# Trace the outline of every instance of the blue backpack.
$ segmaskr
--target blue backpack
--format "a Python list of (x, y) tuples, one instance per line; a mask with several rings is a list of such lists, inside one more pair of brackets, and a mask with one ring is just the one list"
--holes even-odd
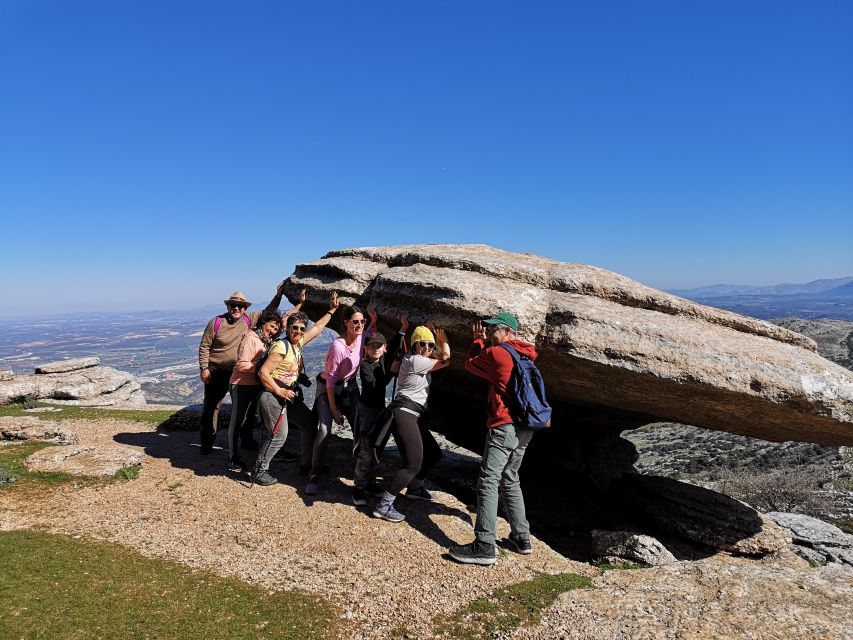
[(499, 346), (505, 349), (511, 356), (514, 364), (506, 390), (506, 399), (514, 424), (533, 430), (537, 430), (550, 427), (552, 409), (546, 400), (544, 382), (541, 372), (531, 359), (518, 353), (514, 348), (504, 342)]

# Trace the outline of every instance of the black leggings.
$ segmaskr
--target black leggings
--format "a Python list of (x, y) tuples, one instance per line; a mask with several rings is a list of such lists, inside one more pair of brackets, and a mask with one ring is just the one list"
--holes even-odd
[(442, 457), (442, 451), (429, 430), (419, 425), (417, 416), (407, 411), (400, 409), (394, 409), (394, 436), (404, 465), (394, 476), (388, 489), (389, 493), (397, 495), (415, 478), (422, 480)]

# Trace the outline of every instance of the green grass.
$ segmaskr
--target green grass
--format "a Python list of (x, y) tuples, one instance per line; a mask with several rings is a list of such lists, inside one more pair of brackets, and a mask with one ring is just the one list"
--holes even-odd
[(158, 426), (167, 421), (174, 415), (175, 410), (149, 410), (94, 408), (61, 405), (53, 405), (39, 402), (35, 404), (40, 407), (51, 407), (60, 410), (42, 413), (27, 413), (23, 403), (16, 403), (0, 405), (0, 416), (26, 416), (49, 420), (82, 419), (93, 420), (109, 418), (149, 423)]
[(491, 638), (521, 626), (538, 622), (542, 609), (552, 604), (561, 593), (574, 589), (593, 587), (589, 578), (569, 573), (553, 575), (538, 573), (532, 580), (511, 585), (493, 592), (489, 595), (475, 600), (462, 609), (448, 616), (441, 616), (436, 621), (435, 628), (438, 633), (447, 637), (465, 639)]
[(24, 460), (35, 452), (50, 446), (56, 446), (52, 443), (41, 441), (28, 441), (18, 444), (11, 444), (0, 447), (0, 463), (8, 472), (17, 477), (16, 482), (0, 485), (0, 492), (16, 489), (24, 486), (33, 484), (50, 485), (69, 481), (74, 477), (69, 474), (58, 472), (42, 473), (29, 471), (24, 464)]
[(230, 639), (317, 639), (331, 637), (337, 632), (339, 623), (334, 609), (321, 598), (298, 591), (269, 592), (232, 578), (223, 578), (207, 572), (195, 571), (171, 561), (150, 559), (118, 545), (29, 531), (0, 532), (0, 635), (5, 638), (86, 640), (102, 638), (207, 640)]

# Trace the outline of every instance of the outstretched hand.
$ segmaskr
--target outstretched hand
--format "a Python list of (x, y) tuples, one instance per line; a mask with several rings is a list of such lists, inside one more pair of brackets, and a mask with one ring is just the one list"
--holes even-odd
[(447, 342), (446, 330), (442, 328), (438, 328), (434, 330), (437, 343), (443, 344)]
[(404, 315), (399, 317), (399, 322), (400, 320), (401, 325), (400, 332), (401, 330), (404, 334), (408, 331), (409, 325), (409, 320), (407, 315)]
[(374, 304), (370, 304), (367, 311), (370, 321), (370, 325), (374, 328), (376, 328), (378, 324), (376, 308)]
[(303, 289), (300, 290), (298, 298), (299, 302), (300, 305), (305, 303), (304, 302), (306, 301), (307, 297), (307, 290), (303, 288)]
[(335, 313), (339, 306), (339, 297), (337, 291), (333, 291), (331, 295), (329, 310), (330, 313), (333, 314)]
[(473, 337), (475, 339), (481, 339), (485, 341), (487, 337), (486, 334), (486, 329), (480, 321), (478, 321), (472, 325)]

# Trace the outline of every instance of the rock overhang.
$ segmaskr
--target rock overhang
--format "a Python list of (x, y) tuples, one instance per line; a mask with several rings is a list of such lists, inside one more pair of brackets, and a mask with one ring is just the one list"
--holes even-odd
[[(433, 379), (437, 391), (465, 396), (475, 386), (462, 366), (471, 337), (470, 323), (500, 310), (510, 310), (520, 319), (521, 337), (536, 344), (549, 395), (555, 404), (626, 415), (636, 412), (638, 420), (675, 421), (773, 440), (798, 440), (830, 445), (853, 444), (853, 373), (818, 356), (813, 340), (768, 322), (701, 305), (651, 288), (620, 275), (593, 266), (558, 262), (530, 254), (517, 254), (481, 245), (407, 245), (392, 247), (348, 249), (329, 252), (318, 261), (298, 265), (287, 281), (286, 293), (293, 301), (299, 288), (308, 288), (307, 312), (317, 318), (324, 310), (330, 292), (337, 289), (344, 304), (374, 305), (385, 318), (407, 313), (415, 323), (431, 319), (448, 330), (455, 365)], [(396, 329), (380, 320), (382, 330)]]

